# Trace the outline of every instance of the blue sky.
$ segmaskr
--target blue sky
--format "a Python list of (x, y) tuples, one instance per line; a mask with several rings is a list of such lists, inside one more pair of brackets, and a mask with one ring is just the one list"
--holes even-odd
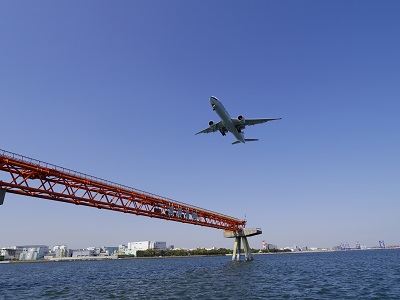
[[(298, 246), (330, 247), (344, 242), (377, 245), (380, 239), (388, 244), (399, 244), (400, 146), (399, 132), (400, 94), (400, 3), (396, 1), (67, 1), (1, 1), (0, 6), (0, 89), (2, 135), (0, 148), (235, 217), (248, 219), (248, 227), (262, 227), (263, 235), (251, 238), (250, 245), (260, 249), (262, 240), (281, 246)], [(66, 244), (71, 247), (113, 245), (142, 240), (161, 240), (179, 247), (233, 247), (233, 241), (224, 239), (220, 230), (129, 215), (9, 194), (0, 210), (1, 246), (21, 244)], [(233, 135), (222, 137), (219, 133), (195, 136), (194, 133), (207, 127), (209, 120), (219, 121), (209, 104), (210, 95), (218, 96), (233, 117), (241, 114), (248, 118), (279, 117), (284, 119), (246, 129), (246, 138), (260, 138), (259, 142), (232, 146)]]

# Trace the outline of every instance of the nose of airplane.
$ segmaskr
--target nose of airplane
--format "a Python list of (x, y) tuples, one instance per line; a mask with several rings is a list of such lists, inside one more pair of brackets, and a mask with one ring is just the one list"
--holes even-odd
[(218, 99), (216, 97), (212, 96), (210, 98), (210, 103), (213, 109), (214, 111), (215, 109), (215, 108), (218, 102)]

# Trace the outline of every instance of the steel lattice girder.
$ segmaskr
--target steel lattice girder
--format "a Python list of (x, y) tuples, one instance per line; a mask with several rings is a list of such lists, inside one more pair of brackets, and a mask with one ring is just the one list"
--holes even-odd
[(8, 181), (0, 180), (0, 187), (11, 193), (80, 205), (95, 207), (99, 209), (105, 209), (185, 223), (227, 230), (237, 231), (245, 227), (246, 221), (227, 216), (161, 197), (93, 177), (73, 171), (27, 158), (1, 150), (0, 155), (0, 170), (10, 175)]

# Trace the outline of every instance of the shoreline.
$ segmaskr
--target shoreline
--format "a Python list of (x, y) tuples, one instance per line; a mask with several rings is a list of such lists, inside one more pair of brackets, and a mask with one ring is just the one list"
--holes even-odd
[[(0, 261), (0, 264), (17, 263), (40, 263), (63, 262), (90, 261), (118, 260), (146, 259), (156, 259), (179, 258), (186, 258), (207, 257), (232, 256), (232, 254), (226, 254), (224, 255), (198, 255), (176, 256), (165, 256), (143, 257), (129, 257), (107, 256), (103, 256), (99, 257), (95, 256), (91, 257), (73, 258), (72, 257), (60, 258), (56, 258), (37, 260), (6, 260)], [(269, 255), (292, 254), (297, 254), (320, 253), (345, 252), (354, 251), (382, 250), (393, 250), (400, 249), (400, 247), (396, 248), (387, 248), (383, 249), (379, 248), (361, 249), (337, 250), (323, 250), (307, 251), (287, 252), (283, 252), (251, 253), (254, 255)]]
[(183, 258), (206, 257), (211, 257), (226, 256), (224, 255), (189, 255), (187, 256), (166, 256), (144, 257), (120, 257), (114, 256), (104, 257), (100, 257), (92, 256), (94, 257), (74, 258), (55, 258), (51, 259), (31, 260), (10, 260), (0, 261), (0, 263), (42, 263), (61, 262), (65, 262), (88, 261), (94, 261), (117, 260), (122, 260), (145, 259), (154, 259), (177, 258)]

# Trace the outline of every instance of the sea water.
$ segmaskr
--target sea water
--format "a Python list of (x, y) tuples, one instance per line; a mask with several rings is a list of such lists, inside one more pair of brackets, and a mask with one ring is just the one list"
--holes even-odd
[(400, 250), (360, 250), (354, 251), (289, 254), (255, 255), (254, 261), (231, 262), (231, 257), (209, 257), (165, 258), (118, 260), (0, 264), (0, 299), (32, 299), (36, 298), (53, 299), (269, 299), (400, 299)]

